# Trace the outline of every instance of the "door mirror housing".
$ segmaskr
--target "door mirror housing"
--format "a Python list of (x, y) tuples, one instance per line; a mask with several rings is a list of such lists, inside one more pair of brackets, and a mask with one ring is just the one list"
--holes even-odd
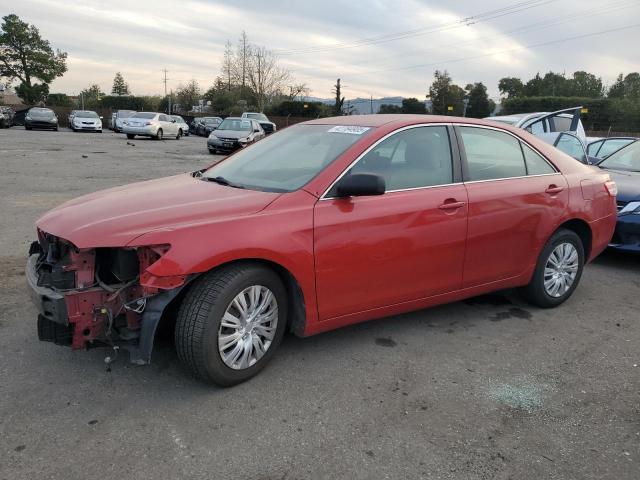
[(368, 173), (357, 173), (353, 174), (347, 175), (340, 179), (336, 187), (337, 197), (363, 196), (368, 196), (381, 195), (385, 193), (386, 186), (384, 178), (379, 175)]

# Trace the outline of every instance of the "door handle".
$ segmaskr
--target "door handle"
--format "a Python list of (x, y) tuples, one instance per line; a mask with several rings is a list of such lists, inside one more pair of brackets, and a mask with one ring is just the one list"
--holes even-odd
[(545, 191), (545, 193), (550, 194), (555, 194), (559, 193), (564, 190), (564, 188), (560, 186), (555, 186), (557, 185), (551, 184)]
[(441, 205), (438, 206), (439, 209), (444, 210), (449, 210), (458, 209), (464, 207), (466, 204), (466, 202), (450, 201), (445, 201), (445, 203)]

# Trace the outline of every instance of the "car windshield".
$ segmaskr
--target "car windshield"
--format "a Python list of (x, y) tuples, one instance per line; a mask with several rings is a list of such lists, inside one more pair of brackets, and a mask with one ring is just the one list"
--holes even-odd
[(89, 111), (78, 111), (74, 113), (74, 116), (80, 118), (99, 118), (97, 114), (95, 112)]
[(147, 112), (143, 112), (139, 113), (136, 113), (129, 118), (148, 119), (153, 119), (156, 115), (155, 113)]
[(203, 121), (207, 124), (216, 124), (220, 122), (220, 120), (216, 118), (205, 118), (205, 121)]
[(119, 118), (129, 118), (135, 114), (137, 112), (133, 111), (120, 111), (116, 113)]
[(635, 141), (635, 142), (626, 146), (614, 153), (598, 164), (601, 168), (640, 172), (640, 141)]
[(268, 119), (264, 114), (260, 113), (249, 113), (244, 115), (246, 116), (244, 117), (262, 121), (268, 121)]
[(252, 125), (249, 120), (239, 119), (226, 119), (219, 125), (219, 130), (244, 131), (249, 131), (252, 129)]
[(202, 177), (206, 179), (221, 178), (231, 185), (254, 190), (282, 192), (290, 192), (301, 188), (355, 143), (374, 129), (366, 127), (350, 127), (330, 125), (299, 125), (290, 127), (259, 141), (207, 170)]

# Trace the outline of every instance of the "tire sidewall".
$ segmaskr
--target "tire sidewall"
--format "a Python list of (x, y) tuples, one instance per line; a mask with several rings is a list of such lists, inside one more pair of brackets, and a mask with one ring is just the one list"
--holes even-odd
[[(269, 270), (261, 268), (251, 269), (246, 275), (239, 275), (228, 284), (223, 293), (216, 298), (214, 306), (209, 312), (204, 334), (204, 341), (203, 362), (206, 367), (208, 377), (221, 385), (232, 385), (243, 381), (255, 375), (266, 366), (280, 343), (286, 329), (287, 313), (287, 299), (286, 290), (277, 274)], [(234, 370), (225, 364), (220, 355), (218, 345), (218, 333), (222, 317), (231, 301), (243, 290), (251, 285), (263, 285), (273, 292), (278, 305), (278, 322), (272, 343), (262, 358), (251, 367), (241, 370)]]

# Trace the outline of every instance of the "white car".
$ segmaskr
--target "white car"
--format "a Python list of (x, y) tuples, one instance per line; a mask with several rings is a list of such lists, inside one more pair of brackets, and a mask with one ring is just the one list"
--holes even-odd
[(75, 132), (80, 131), (92, 131), (102, 133), (103, 128), (102, 119), (96, 112), (92, 111), (75, 110), (69, 124), (70, 128)]
[(582, 107), (578, 106), (553, 112), (540, 112), (502, 116), (487, 117), (484, 119), (508, 124), (523, 129), (537, 136), (544, 134), (567, 132), (573, 132), (586, 145), (586, 135), (585, 130), (580, 118)]
[(180, 116), (178, 115), (171, 115), (171, 118), (175, 120), (178, 125), (182, 130), (182, 134), (185, 136), (189, 136), (189, 127), (185, 120)]
[(128, 139), (133, 139), (136, 135), (150, 137), (157, 140), (161, 140), (164, 138), (174, 138), (179, 140), (183, 134), (183, 130), (173, 118), (167, 114), (151, 112), (138, 112), (128, 118), (123, 122), (122, 133), (126, 134)]
[(272, 122), (267, 118), (265, 114), (256, 112), (244, 112), (241, 116), (241, 118), (245, 118), (254, 120), (258, 122), (264, 131), (266, 135), (273, 133), (277, 130), (276, 124)]

